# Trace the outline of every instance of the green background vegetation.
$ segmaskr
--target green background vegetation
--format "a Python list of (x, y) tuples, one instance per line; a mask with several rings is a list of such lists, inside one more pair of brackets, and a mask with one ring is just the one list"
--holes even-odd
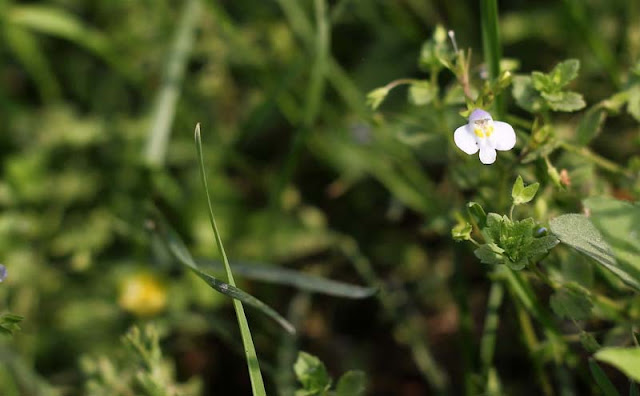
[[(542, 262), (546, 273), (580, 284), (605, 298), (604, 308), (581, 318), (551, 314), (548, 284), (523, 276), (537, 304), (533, 310), (507, 290), (499, 310), (495, 355), (488, 357), (480, 347), (485, 317), (502, 297), (489, 292), (491, 266), (479, 263), (470, 244), (453, 242), (451, 231), (473, 200), (490, 212), (506, 214), (511, 204), (510, 191), (516, 175), (541, 186), (534, 201), (518, 207), (515, 214), (545, 223), (561, 214), (582, 212), (584, 199), (601, 194), (637, 202), (640, 137), (640, 2), (627, 0), (504, 1), (499, 4), (501, 52), (516, 73), (549, 72), (560, 60), (579, 59), (581, 73), (568, 87), (582, 94), (589, 110), (537, 118), (560, 140), (580, 143), (522, 160), (533, 118), (507, 88), (502, 95), (506, 117), (518, 130), (519, 144), (488, 167), (453, 145), (453, 130), (467, 121), (459, 115), (465, 104), (453, 75), (443, 72), (432, 78), (419, 59), (424, 41), (431, 38), (438, 24), (454, 30), (459, 48), (472, 48), (471, 79), (480, 88), (484, 74), (480, 3), (467, 1), (383, 0), (206, 0), (53, 0), (34, 2), (0, 0), (0, 258), (10, 274), (0, 285), (0, 311), (23, 315), (22, 330), (0, 340), (0, 394), (8, 395), (250, 394), (251, 388), (232, 303), (177, 263), (154, 234), (153, 211), (161, 211), (195, 257), (213, 260), (212, 272), (226, 280), (211, 226), (192, 135), (197, 122), (201, 123), (205, 166), (216, 220), (239, 287), (274, 308), (298, 329), (294, 337), (252, 307), (245, 307), (268, 394), (290, 394), (298, 387), (293, 369), (299, 349), (320, 357), (335, 380), (351, 368), (365, 371), (370, 395), (476, 394), (501, 387), (508, 394), (589, 394), (599, 392), (579, 339), (585, 333), (607, 346), (628, 345), (640, 315), (640, 300), (626, 286), (586, 257), (560, 246)], [(394, 89), (376, 111), (367, 106), (366, 93), (399, 78), (426, 79), (432, 88), (408, 95), (405, 86)], [(287, 277), (276, 269), (289, 269), (379, 290), (371, 297), (368, 290), (316, 283), (304, 289), (276, 283)], [(602, 368), (618, 389), (629, 389), (626, 376), (604, 364)], [(258, 267), (275, 283), (261, 282), (241, 273)], [(551, 169), (566, 170), (571, 184), (554, 182)], [(555, 295), (557, 314), (571, 297)]]

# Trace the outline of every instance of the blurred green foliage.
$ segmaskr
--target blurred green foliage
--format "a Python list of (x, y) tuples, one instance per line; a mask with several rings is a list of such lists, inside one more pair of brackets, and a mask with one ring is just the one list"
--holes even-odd
[[(640, 307), (636, 289), (638, 240), (637, 203), (640, 193), (640, 24), (640, 4), (626, 0), (500, 1), (501, 76), (489, 82), (482, 54), (479, 3), (462, 1), (311, 1), (48, 0), (39, 2), (0, 1), (0, 261), (9, 271), (0, 288), (0, 312), (21, 316), (20, 330), (0, 337), (0, 391), (1, 395), (142, 394), (250, 394), (243, 349), (229, 300), (177, 264), (148, 229), (148, 206), (153, 203), (168, 219), (196, 259), (220, 260), (207, 218), (191, 131), (202, 122), (207, 172), (216, 219), (231, 261), (246, 261), (363, 286), (379, 293), (365, 300), (344, 299), (295, 288), (238, 279), (238, 286), (273, 307), (298, 329), (298, 337), (289, 336), (254, 310), (246, 310), (269, 394), (291, 395), (298, 387), (293, 370), (298, 348), (313, 352), (336, 374), (355, 368), (366, 372), (370, 394), (476, 394), (501, 388), (505, 393), (590, 394), (599, 386), (588, 371), (598, 367), (580, 347), (580, 337), (586, 333), (604, 347), (635, 346)], [(511, 183), (518, 177), (539, 183), (534, 200), (518, 207), (517, 218), (499, 224), (520, 224), (529, 244), (540, 237), (533, 233), (554, 218), (574, 233), (559, 240), (585, 254), (560, 245), (541, 261), (497, 235), (496, 247), (530, 261), (522, 272), (480, 263), (470, 243), (454, 243), (450, 228), (459, 223), (457, 239), (477, 238), (510, 208)], [(453, 130), (464, 123), (465, 94), (491, 99), (500, 92), (519, 140), (514, 151), (501, 153), (496, 164), (485, 166), (454, 147)], [(503, 304), (496, 303), (493, 321), (487, 290), (495, 283), (505, 284)], [(166, 151), (152, 151), (162, 160), (149, 162), (149, 147), (162, 128), (167, 134)], [(120, 337), (133, 326), (153, 322), (163, 339), (145, 331), (130, 334), (124, 350)], [(496, 325), (495, 354), (477, 356), (481, 345), (492, 345), (485, 323)], [(616, 387), (627, 389), (627, 379), (617, 371), (605, 371)], [(461, 83), (460, 58), (468, 65), (468, 92)], [(447, 30), (453, 29), (460, 52), (453, 49)], [(591, 218), (576, 214), (590, 208)], [(585, 233), (598, 234), (597, 245)]]

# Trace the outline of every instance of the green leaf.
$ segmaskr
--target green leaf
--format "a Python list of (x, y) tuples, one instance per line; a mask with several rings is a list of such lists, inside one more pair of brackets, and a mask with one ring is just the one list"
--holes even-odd
[(548, 75), (554, 87), (558, 89), (562, 88), (577, 77), (580, 67), (580, 61), (576, 59), (571, 59), (558, 63), (554, 68)]
[(514, 205), (518, 205), (529, 202), (534, 198), (536, 193), (539, 188), (539, 183), (534, 183), (526, 187), (524, 185), (522, 177), (518, 176), (513, 186), (512, 191), (512, 197)]
[(587, 145), (596, 137), (600, 134), (603, 125), (607, 117), (607, 113), (606, 110), (599, 106), (595, 106), (587, 111), (579, 123), (577, 131), (577, 140), (579, 145)]
[(544, 93), (557, 92), (577, 77), (580, 66), (580, 62), (575, 59), (571, 59), (557, 64), (551, 72), (547, 74), (539, 72), (532, 72), (532, 79), (534, 88), (539, 91)]
[(384, 100), (390, 91), (390, 88), (386, 87), (381, 87), (373, 90), (368, 93), (366, 100), (367, 104), (372, 110), (376, 110), (381, 104)]
[(591, 312), (593, 305), (590, 298), (585, 293), (581, 293), (575, 290), (562, 289), (555, 292), (550, 299), (550, 305), (554, 312), (559, 316), (568, 319), (579, 320), (583, 320), (587, 319), (591, 316)]
[(584, 206), (589, 210), (591, 222), (599, 231), (612, 250), (619, 267), (635, 278), (636, 282), (640, 283), (640, 205), (618, 200), (608, 197), (593, 197), (584, 201)]
[(499, 247), (494, 243), (490, 243), (488, 244), (484, 244), (474, 251), (475, 256), (480, 259), (482, 263), (492, 265), (503, 264), (505, 261), (505, 257), (501, 254), (505, 251)]
[(544, 92), (541, 94), (550, 108), (555, 111), (570, 112), (576, 111), (584, 108), (586, 104), (581, 94), (571, 91), (563, 91), (551, 93)]
[(546, 235), (541, 237), (535, 238), (534, 237), (527, 248), (527, 250), (530, 256), (533, 256), (545, 254), (559, 243), (559, 240), (553, 235)]
[(613, 366), (635, 381), (640, 381), (640, 348), (636, 347), (626, 348), (628, 347), (607, 347), (601, 349), (594, 355), (596, 359), (609, 364)]
[(534, 87), (530, 76), (514, 76), (513, 81), (512, 94), (514, 97), (518, 106), (532, 113), (536, 113), (541, 111), (546, 108), (546, 103), (539, 93)]
[(506, 216), (502, 216), (495, 213), (490, 213), (487, 215), (486, 226), (482, 231), (485, 237), (489, 242), (493, 242), (497, 243), (501, 241), (500, 240), (502, 225), (504, 221), (511, 222)]
[(519, 174), (512, 188), (512, 197), (514, 201), (515, 201), (517, 197), (521, 194), (524, 189), (524, 183), (522, 178)]
[(590, 257), (622, 279), (626, 283), (640, 292), (640, 273), (633, 267), (626, 265), (621, 265), (616, 261), (611, 248), (602, 235), (589, 219), (583, 215), (579, 214), (566, 214), (551, 220), (550, 225), (551, 232), (563, 243)]
[(471, 224), (464, 222), (466, 223), (461, 223), (454, 226), (451, 232), (453, 240), (459, 241), (470, 240), (471, 238), (472, 227)]
[[(487, 217), (487, 225), (482, 231), (488, 243), (475, 251), (477, 257), (487, 264), (505, 264), (514, 270), (520, 270), (530, 263), (535, 262), (543, 257), (558, 241), (555, 236), (547, 235), (534, 236), (534, 231), (538, 227), (533, 219), (529, 218), (519, 221), (513, 221), (506, 216), (501, 216), (491, 212)], [(520, 183), (516, 182), (516, 192), (520, 191)]]
[(298, 355), (296, 362), (294, 364), (294, 371), (298, 380), (302, 385), (304, 390), (303, 395), (316, 395), (321, 394), (329, 389), (332, 381), (328, 373), (324, 364), (316, 357), (301, 350)]
[(419, 106), (426, 105), (430, 103), (437, 97), (438, 93), (438, 86), (432, 84), (428, 81), (416, 81), (410, 85), (408, 95), (409, 93), (409, 102), (414, 105)]
[(475, 202), (469, 202), (467, 205), (467, 209), (472, 219), (480, 229), (486, 228), (487, 223), (487, 216), (482, 206)]
[(550, 76), (542, 72), (534, 71), (531, 75), (533, 86), (537, 91), (542, 92), (550, 92), (556, 90)]
[(0, 333), (5, 333), (3, 334), (11, 335), (17, 331), (21, 330), (20, 326), (17, 324), (24, 319), (24, 317), (17, 315), (9, 313), (4, 314), (0, 315)]
[(627, 109), (628, 113), (634, 117), (640, 123), (640, 84), (635, 84), (632, 88), (628, 90), (628, 96)]
[(506, 260), (505, 263), (509, 268), (515, 271), (519, 271), (523, 269), (527, 266), (528, 262), (527, 258), (523, 258), (514, 262), (514, 261), (510, 260)]
[(436, 72), (444, 66), (445, 67), (450, 69), (454, 66), (451, 63), (455, 55), (453, 51), (447, 43), (447, 33), (443, 26), (437, 25), (431, 38), (428, 40), (422, 46), (418, 62), (420, 68), (425, 71)]
[(340, 378), (337, 384), (336, 389), (335, 396), (364, 396), (366, 389), (366, 377), (363, 371), (348, 371)]
[[(322, 294), (355, 299), (367, 298), (375, 294), (378, 289), (370, 287), (363, 287), (320, 277), (293, 270), (281, 268), (271, 265), (267, 265), (251, 262), (237, 262), (233, 261), (232, 266), (235, 274), (246, 278), (264, 282), (292, 286), (299, 289)], [(221, 262), (213, 260), (197, 259), (196, 262), (200, 265), (212, 268), (219, 271), (224, 268)]]
[(590, 358), (589, 361), (589, 367), (592, 374), (598, 386), (604, 394), (606, 396), (619, 396), (619, 394), (615, 387), (606, 375), (602, 370), (594, 359)]

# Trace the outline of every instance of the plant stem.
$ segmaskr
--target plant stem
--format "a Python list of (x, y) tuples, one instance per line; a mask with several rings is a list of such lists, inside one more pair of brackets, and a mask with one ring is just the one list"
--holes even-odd
[[(472, 376), (474, 362), (476, 361), (475, 350), (473, 346), (473, 319), (469, 305), (469, 286), (467, 281), (467, 277), (464, 270), (465, 266), (461, 256), (461, 249), (452, 249), (453, 253), (455, 270), (453, 278), (453, 288), (452, 292), (459, 308), (459, 328), (458, 326), (459, 350), (463, 366), (464, 387), (465, 395), (470, 396), (474, 394), (474, 388)], [(473, 242), (477, 243), (472, 239)]]
[(552, 395), (553, 391), (549, 379), (544, 370), (543, 364), (535, 353), (539, 350), (539, 343), (530, 316), (522, 306), (519, 303), (515, 305), (517, 310), (518, 318), (522, 331), (523, 339), (526, 345), (536, 371), (544, 394), (547, 395)]
[(485, 316), (484, 327), (480, 345), (480, 357), (483, 375), (487, 375), (492, 365), (495, 350), (496, 338), (496, 333), (499, 322), (499, 316), (498, 312), (503, 300), (504, 292), (504, 287), (501, 280), (494, 280), (492, 283), (489, 294), (487, 305), (487, 311)]
[(472, 238), (470, 238), (469, 241), (473, 243), (475, 246), (479, 247), (482, 245), (474, 239)]
[[(487, 66), (490, 80), (494, 81), (499, 77), (500, 71), (500, 62), (502, 55), (498, 25), (498, 11), (497, 0), (481, 0), (481, 20), (483, 47), (485, 62)], [(504, 119), (504, 103), (501, 93), (495, 96), (495, 113), (499, 119)]]
[(570, 143), (566, 142), (561, 142), (560, 146), (564, 149), (570, 152), (577, 154), (586, 159), (592, 162), (596, 165), (610, 172), (620, 174), (633, 179), (633, 176), (630, 172), (619, 165), (613, 162), (594, 153), (586, 147), (578, 147)]

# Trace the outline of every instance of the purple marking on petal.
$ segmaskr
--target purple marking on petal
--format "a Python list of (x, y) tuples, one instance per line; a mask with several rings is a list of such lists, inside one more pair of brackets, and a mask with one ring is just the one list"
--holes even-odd
[(476, 109), (474, 110), (473, 110), (469, 117), (469, 123), (473, 122), (477, 120), (486, 119), (492, 119), (491, 115), (487, 111), (480, 109)]
[(1, 264), (0, 265), (0, 282), (4, 281), (6, 279), (7, 275), (7, 271), (5, 266)]

